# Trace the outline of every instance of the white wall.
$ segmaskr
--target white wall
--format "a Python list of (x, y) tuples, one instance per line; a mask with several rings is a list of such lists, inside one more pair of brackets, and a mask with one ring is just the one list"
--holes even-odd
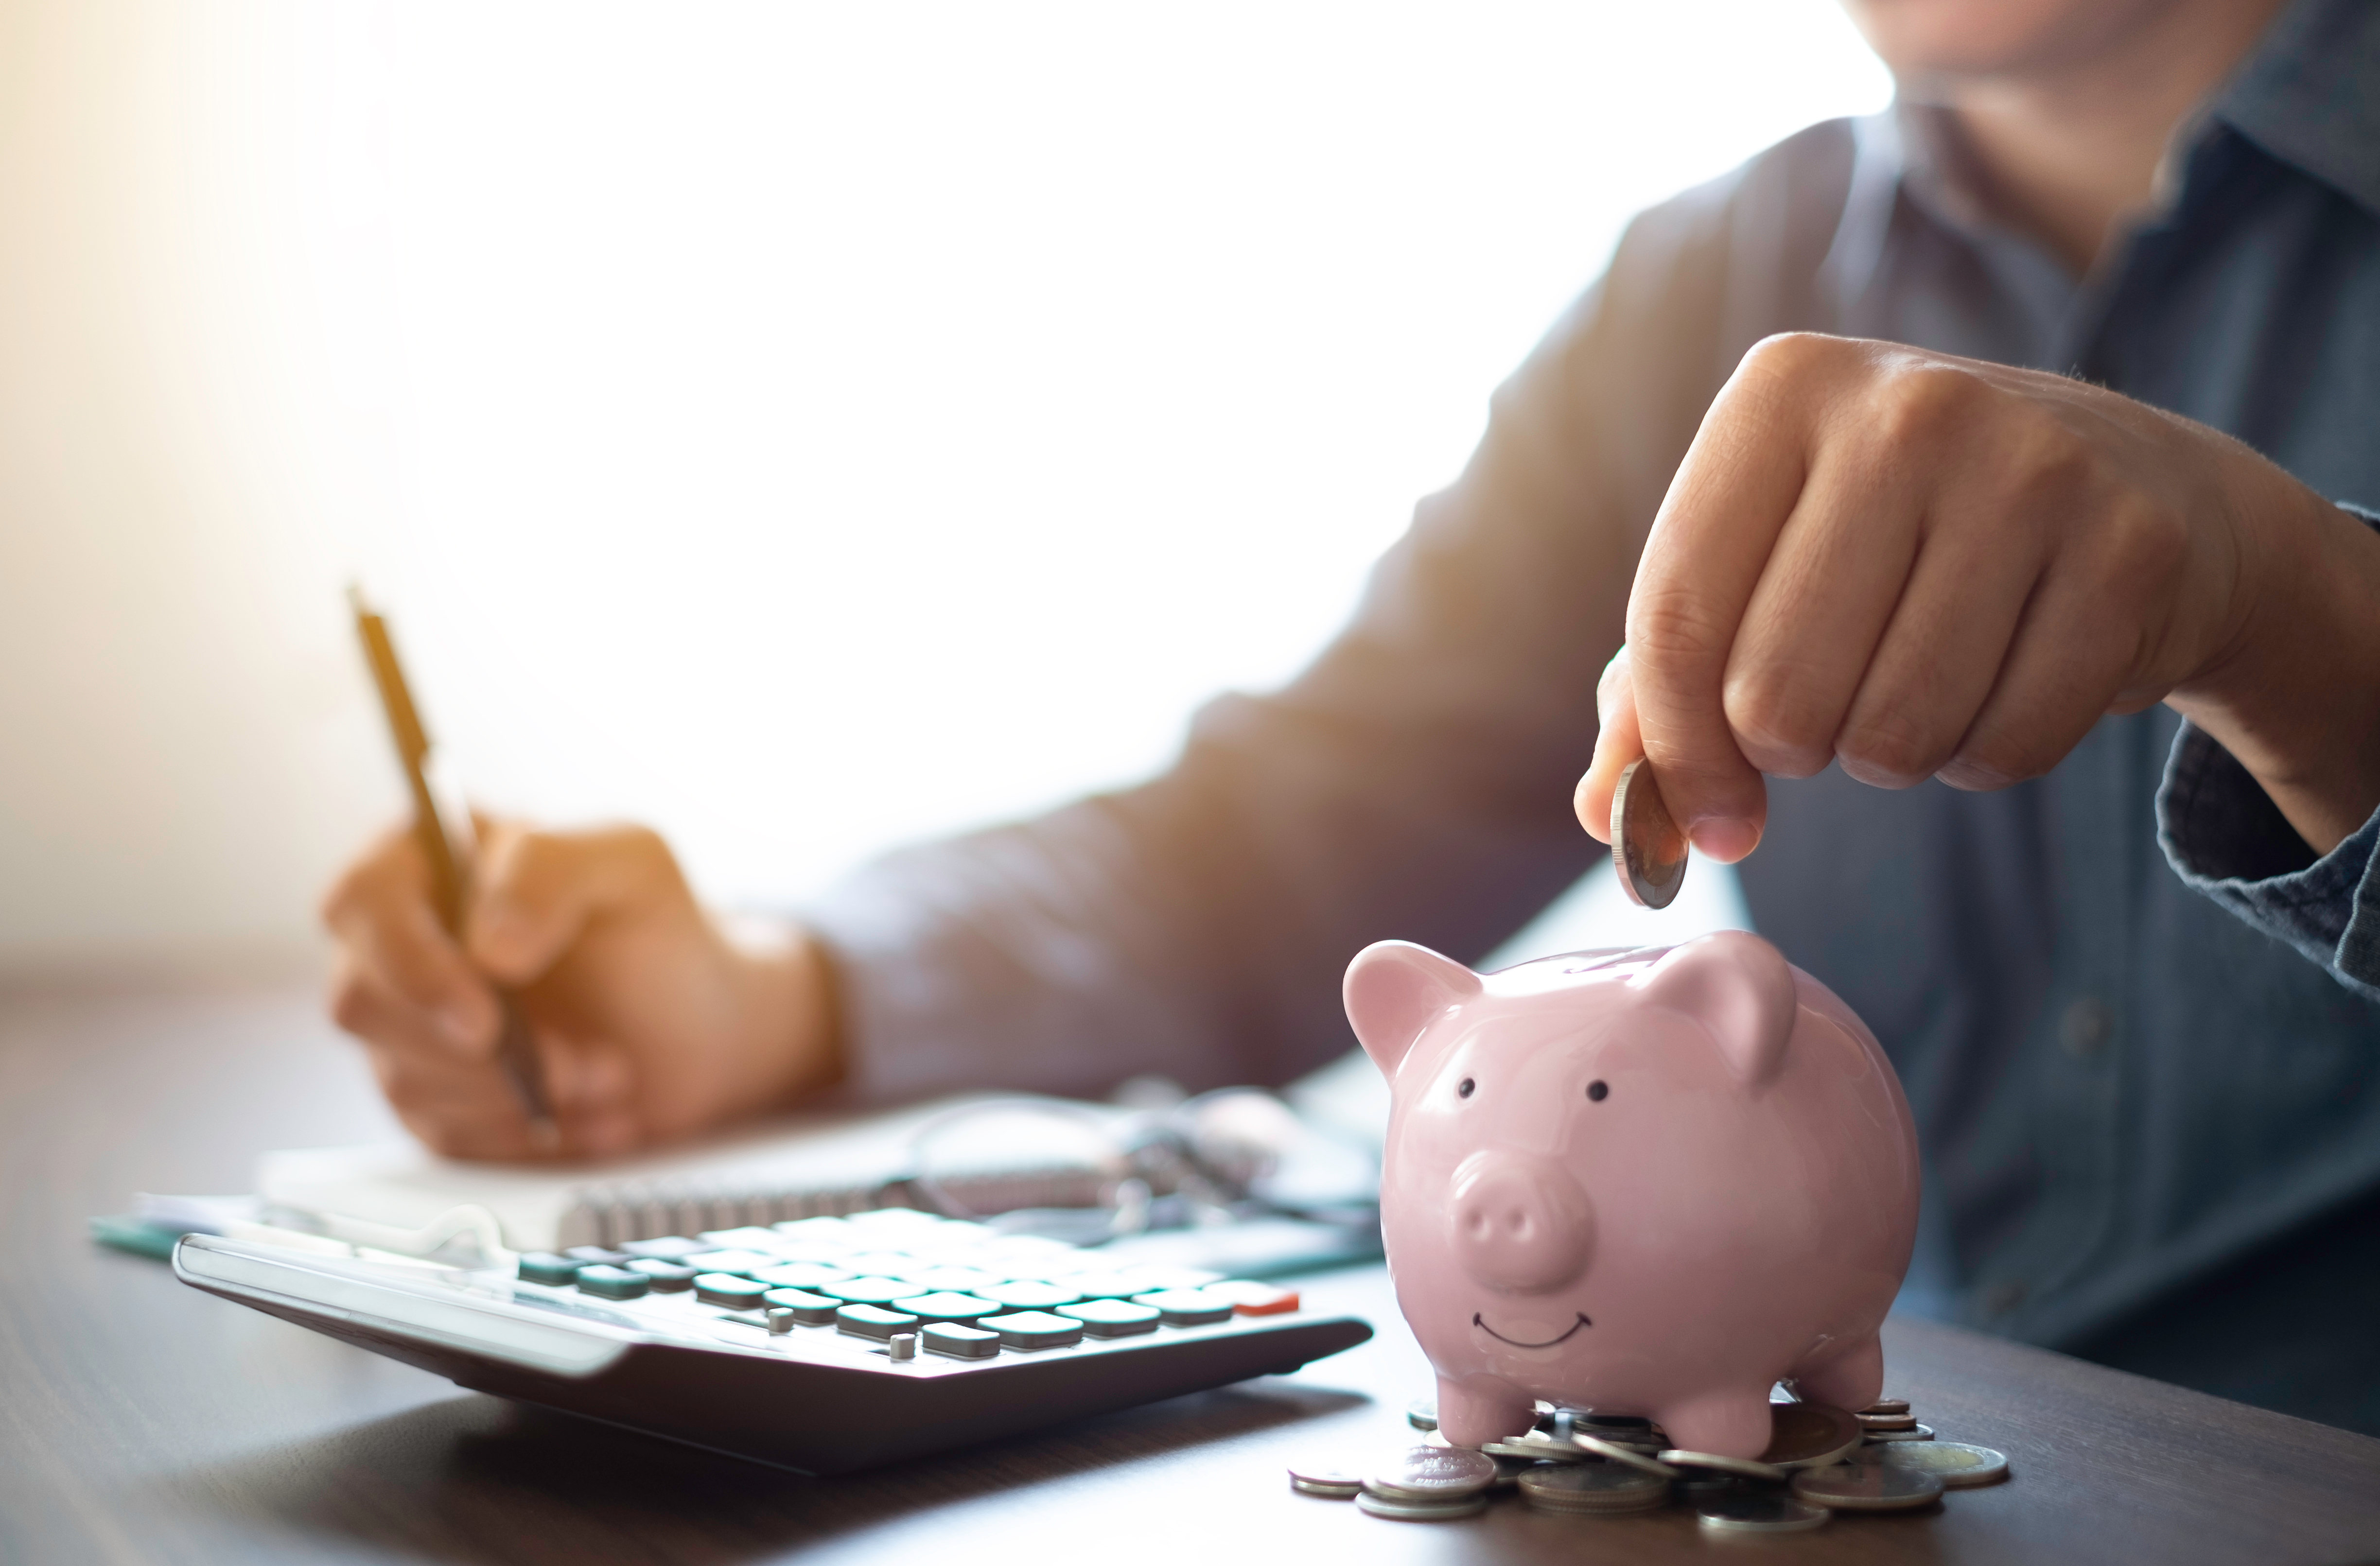
[(436, 730), (489, 801), (552, 816), (637, 815), (668, 830), (714, 896), (788, 898), (883, 844), (1026, 808), (1159, 765), (1206, 693), (1281, 679), (1330, 631), (1418, 494), (1450, 479), (1477, 431), (1488, 391), (1601, 261), (1625, 214), (1812, 120), (1881, 104), (1887, 80), (1826, 0), (1321, 5), (573, 6), (18, 0), (0, 7), (0, 972), (266, 961), (309, 951), (311, 901), (340, 856), (399, 802), (337, 594), (357, 575), (388, 603)]

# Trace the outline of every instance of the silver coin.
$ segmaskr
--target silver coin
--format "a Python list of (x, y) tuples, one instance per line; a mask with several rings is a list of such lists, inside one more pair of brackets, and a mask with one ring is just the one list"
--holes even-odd
[(1698, 1506), (1710, 1499), (1776, 1493), (1776, 1487), (1767, 1483), (1715, 1474), (1696, 1474), (1690, 1472), (1689, 1476), (1678, 1482), (1673, 1487), (1676, 1497), (1690, 1506)]
[(1918, 1423), (1912, 1429), (1892, 1430), (1864, 1429), (1864, 1441), (1870, 1443), (1882, 1443), (1933, 1440), (1935, 1433), (1932, 1427)]
[(1364, 1481), (1364, 1474), (1358, 1469), (1335, 1461), (1301, 1461), (1289, 1464), (1287, 1471), (1293, 1489), (1302, 1493), (1336, 1499), (1349, 1499), (1361, 1490)]
[(1828, 1466), (1841, 1461), (1862, 1444), (1863, 1430), (1857, 1419), (1847, 1412), (1821, 1403), (1804, 1402), (1772, 1405), (1772, 1439), (1760, 1460), (1776, 1467), (1790, 1469)]
[(1911, 1404), (1904, 1399), (1885, 1399), (1881, 1398), (1857, 1413), (1868, 1414), (1904, 1414), (1911, 1412)]
[(1949, 1488), (1973, 1487), (1996, 1483), (2009, 1476), (2009, 1464), (2007, 1457), (1998, 1451), (1966, 1443), (1937, 1441), (1875, 1443), (1862, 1447), (1853, 1459), (1862, 1463), (1898, 1466), (1933, 1474)]
[(1939, 1477), (1922, 1469), (1891, 1463), (1847, 1463), (1796, 1472), (1791, 1487), (1795, 1498), (1830, 1510), (1872, 1511), (1911, 1510), (1937, 1501), (1945, 1487)]
[(1744, 1496), (1706, 1500), (1697, 1510), (1702, 1527), (1717, 1532), (1773, 1533), (1807, 1531), (1823, 1525), (1830, 1514), (1827, 1510), (1788, 1498), (1772, 1496)]
[(1372, 1516), (1393, 1520), (1425, 1522), (1453, 1520), (1475, 1514), (1485, 1509), (1485, 1495), (1475, 1495), (1449, 1501), (1418, 1503), (1389, 1499), (1366, 1491), (1354, 1497), (1358, 1509)]
[(1525, 1459), (1545, 1462), (1581, 1463), (1587, 1461), (1586, 1456), (1572, 1445), (1533, 1434), (1529, 1436), (1492, 1441), (1484, 1444), (1479, 1450), (1495, 1458)]
[(1624, 769), (1613, 797), (1610, 824), (1612, 859), (1624, 892), (1635, 903), (1653, 909), (1664, 908), (1676, 897), (1689, 857), (1689, 841), (1671, 818), (1646, 761), (1640, 759)]
[(1403, 1502), (1441, 1502), (1476, 1495), (1489, 1487), (1499, 1475), (1492, 1458), (1471, 1448), (1415, 1446), (1377, 1463), (1364, 1477), (1363, 1486), (1367, 1492), (1383, 1499)]
[(1741, 1477), (1783, 1483), (1791, 1475), (1785, 1468), (1756, 1460), (1737, 1458), (1725, 1455), (1671, 1449), (1663, 1451), (1658, 1454), (1659, 1460), (1674, 1466), (1695, 1468)]
[(1583, 1430), (1575, 1430), (1572, 1440), (1580, 1450), (1615, 1463), (1665, 1479), (1681, 1477), (1682, 1471), (1660, 1462), (1630, 1446), (1609, 1440)]
[(1670, 1491), (1667, 1479), (1616, 1464), (1583, 1463), (1564, 1466), (1542, 1466), (1522, 1475), (1517, 1485), (1524, 1499), (1539, 1509), (1578, 1513), (1607, 1513), (1644, 1510), (1666, 1504)]
[(1572, 1426), (1572, 1434), (1588, 1434), (1608, 1441), (1648, 1452), (1659, 1451), (1674, 1444), (1663, 1432), (1643, 1426), (1614, 1426), (1580, 1422)]
[(1438, 1427), (1437, 1406), (1434, 1399), (1420, 1399), (1409, 1404), (1405, 1415), (1409, 1426), (1424, 1431), (1435, 1431)]
[(1539, 1460), (1505, 1457), (1494, 1457), (1498, 1469), (1498, 1475), (1494, 1487), (1498, 1489), (1508, 1489), (1513, 1487), (1522, 1474), (1532, 1471), (1542, 1465)]
[(1878, 1414), (1864, 1413), (1854, 1416), (1864, 1430), (1906, 1430), (1915, 1427), (1917, 1422), (1913, 1415), (1901, 1412)]

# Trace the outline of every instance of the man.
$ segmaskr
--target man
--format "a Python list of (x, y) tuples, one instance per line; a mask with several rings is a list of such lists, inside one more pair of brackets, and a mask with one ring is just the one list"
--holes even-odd
[(527, 1130), (493, 1063), (492, 978), (526, 985), (569, 1147), (601, 1153), (673, 1136), (830, 1086), (865, 1102), (989, 1082), (1084, 1094), (1150, 1070), (1193, 1084), (1284, 1080), (1344, 1049), (1337, 976), (1361, 945), (1397, 935), (1475, 959), (1589, 866), (1562, 799), (1598, 837), (1619, 769), (1643, 753), (1704, 855), (1739, 860), (1755, 923), (1867, 1017), (1906, 1081), (1929, 1161), (1922, 1270), (1969, 1322), (2252, 1401), (2380, 1432), (2380, 536), (2339, 502), (2380, 502), (2380, 6), (2342, 0), (1850, 0), (1903, 90), (1888, 115), (1815, 127), (1633, 224), (1609, 271), (1500, 393), (1479, 453), (1380, 565), (1355, 623), (1287, 690), (1211, 704), (1167, 775), (1029, 823), (892, 856), (762, 942), (722, 934), (650, 833), (493, 831), (466, 957), (438, 932), (407, 842), (392, 835), (347, 874), (325, 909), (346, 955), (334, 1002), (409, 1127), (450, 1152), (521, 1157)]

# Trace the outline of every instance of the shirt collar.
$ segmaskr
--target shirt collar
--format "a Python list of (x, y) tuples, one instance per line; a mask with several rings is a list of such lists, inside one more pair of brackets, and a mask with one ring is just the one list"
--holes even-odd
[(1881, 113), (1852, 121), (1853, 156), (1850, 189), (1819, 274), (1820, 294), (1833, 308), (1833, 330), (1855, 335), (1879, 335), (1879, 324), (1868, 318), (1892, 242), (1894, 213), (1904, 202), (1965, 247), (1998, 281), (2006, 296), (2022, 310), (2038, 348), (2046, 350), (2076, 302), (2077, 282), (2058, 260), (2033, 240), (1999, 225), (1972, 193), (1953, 142), (1940, 125), (1940, 109), (1900, 100)]
[(2380, 7), (2365, 0), (2297, 0), (2276, 20), (2256, 50), (2214, 103), (2213, 114), (2269, 153), (2323, 180), (2374, 212), (2380, 212)]
[[(2331, 185), (2373, 212), (2380, 212), (2380, 6), (2370, 0), (2296, 0), (2274, 22), (2250, 56), (2207, 106), (2179, 132), (2159, 178), (2162, 198), (2170, 200), (2181, 162), (2220, 122), (2273, 155)], [(1998, 229), (1965, 189), (1929, 106), (1900, 100), (1883, 112), (1853, 122), (1854, 153), (1851, 188), (1820, 274), (1844, 330), (1884, 261), (1895, 205), (1905, 197), (1935, 222), (1972, 243), (1986, 242), (2029, 274), (2058, 266), (2040, 251), (2038, 266), (2018, 257), (2031, 243)], [(2050, 277), (2029, 277), (2036, 315), (2050, 305)]]

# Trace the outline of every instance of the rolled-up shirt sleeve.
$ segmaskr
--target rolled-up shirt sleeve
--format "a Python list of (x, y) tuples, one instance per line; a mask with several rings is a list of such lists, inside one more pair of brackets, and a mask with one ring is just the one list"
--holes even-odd
[[(2159, 842), (2171, 867), (2185, 882), (2247, 922), (2289, 943), (2361, 997), (2380, 1001), (2380, 872), (2375, 872), (2375, 844), (2380, 842), (2380, 810), (2327, 854), (2315, 856), (2242, 764), (2203, 730), (2184, 722), (2174, 741), (2157, 798)], [(2376, 527), (2380, 516), (2357, 505), (2343, 507)]]
[[(1093, 1095), (1135, 1074), (1161, 1073), (1189, 1086), (1286, 1081), (1351, 1046), (1338, 995), (1344, 965), (1369, 941), (1402, 937), (1475, 961), (1588, 868), (1601, 851), (1572, 819), (1571, 792), (1594, 747), (1596, 676), (1618, 644), (1635, 558), (1669, 476), (1742, 345), (1720, 342), (1742, 180), (1731, 177), (1647, 213), (1633, 225), (1608, 271), (1495, 397), (1486, 435), (1457, 484), (1422, 502), (1411, 529), (1378, 564), (1353, 624), (1286, 689), (1219, 698), (1197, 716), (1177, 763), (1149, 783), (1005, 827), (900, 852), (866, 867), (801, 912), (830, 954), (838, 980), (848, 1099), (878, 1102), (981, 1085)], [(1837, 210), (1849, 140), (1839, 125), (1787, 142), (1764, 199), (1784, 203), (1811, 183), (1810, 211)]]

